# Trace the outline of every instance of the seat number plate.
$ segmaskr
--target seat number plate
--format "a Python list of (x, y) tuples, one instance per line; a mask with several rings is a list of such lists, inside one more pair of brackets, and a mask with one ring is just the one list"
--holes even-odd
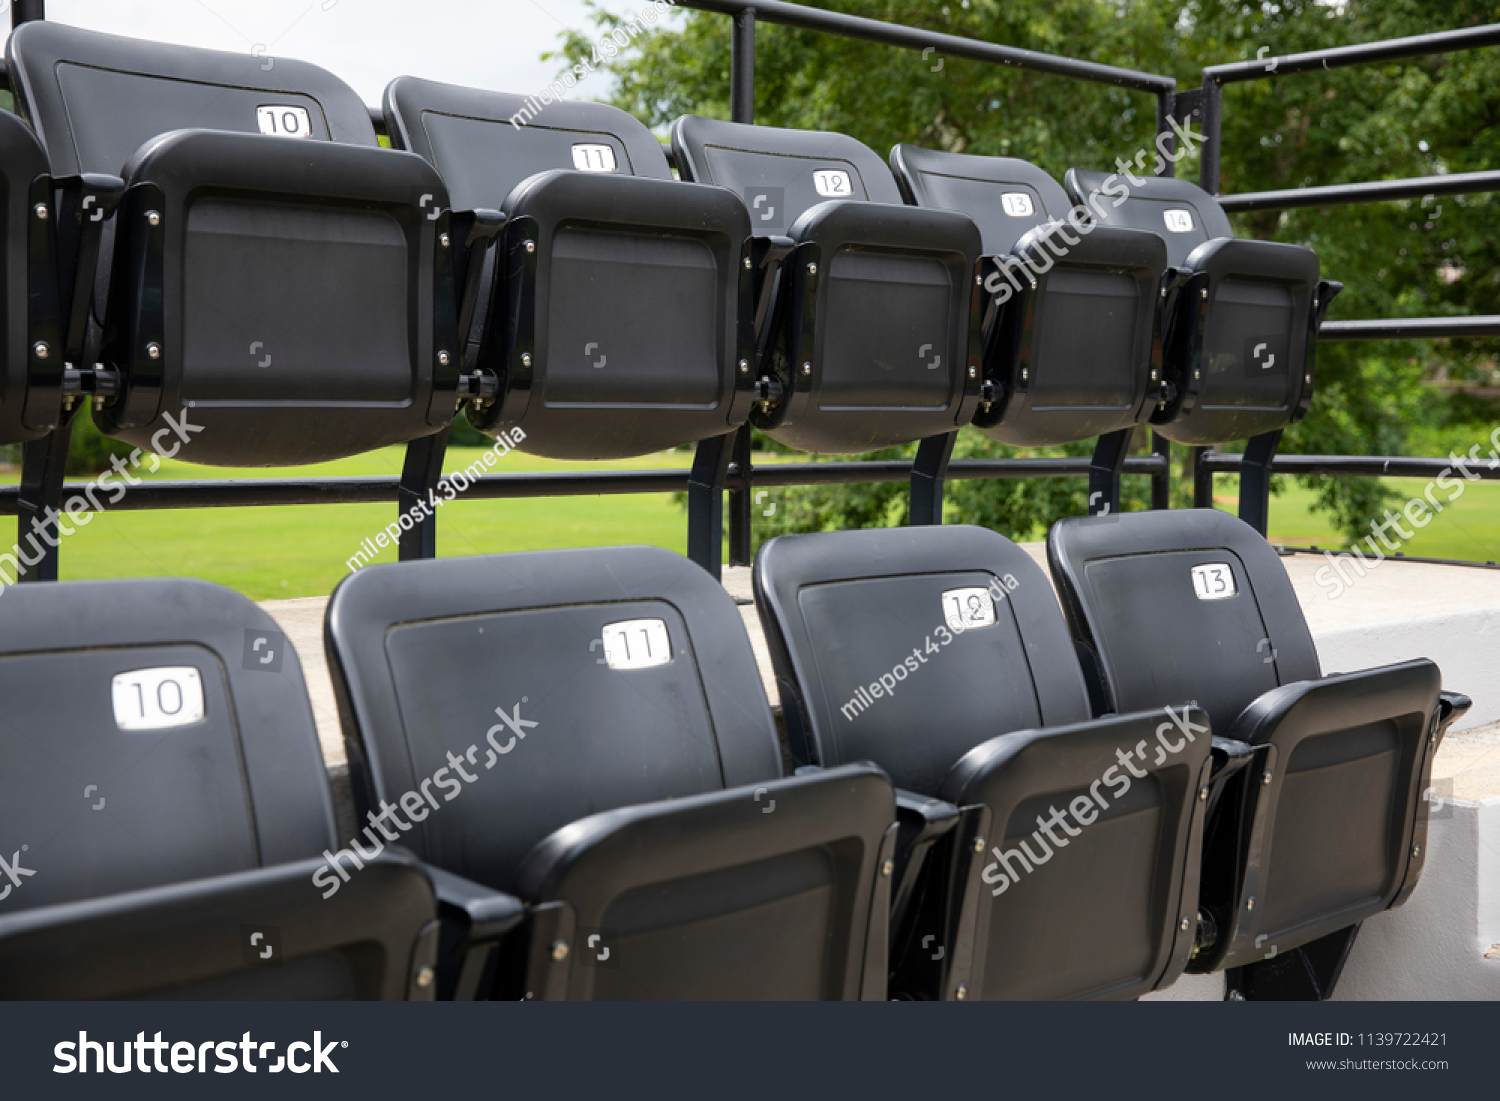
[(1190, 571), (1195, 594), (1201, 600), (1217, 600), (1235, 596), (1238, 593), (1233, 572), (1228, 563), (1207, 563), (1193, 566)]
[(945, 591), (942, 595), (943, 621), (953, 630), (960, 631), (991, 626), (997, 622), (994, 602), (988, 590), (982, 587), (971, 587)]
[(573, 163), (576, 170), (588, 172), (614, 172), (616, 168), (616, 161), (613, 149), (609, 145), (599, 144), (574, 144), (572, 148)]
[(198, 669), (191, 667), (155, 667), (114, 675), (112, 682), (112, 698), (114, 717), (118, 727), (124, 730), (149, 730), (185, 726), (202, 721), (205, 713), (203, 689)]
[(1163, 212), (1164, 222), (1168, 231), (1175, 233), (1182, 233), (1191, 232), (1194, 228), (1194, 223), (1191, 211), (1184, 209), (1168, 209)]
[(813, 172), (813, 181), (816, 192), (821, 196), (833, 198), (853, 198), (851, 181), (847, 172), (840, 170), (821, 170)]
[(1035, 212), (1031, 198), (1028, 194), (1021, 192), (1003, 193), (1001, 197), (1002, 209), (1007, 216), (1016, 217), (1033, 217)]
[(612, 670), (636, 670), (667, 664), (672, 660), (671, 646), (665, 623), (660, 619), (638, 619), (607, 624), (601, 630), (606, 663)]
[(268, 105), (258, 107), (256, 113), (259, 130), (262, 134), (308, 138), (312, 136), (311, 122), (308, 110), (299, 106)]

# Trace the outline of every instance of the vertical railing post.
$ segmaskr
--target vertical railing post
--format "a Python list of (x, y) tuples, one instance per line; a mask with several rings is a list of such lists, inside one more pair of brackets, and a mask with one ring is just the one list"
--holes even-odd
[[(746, 423), (735, 434), (729, 471), (728, 514), (728, 553), (730, 566), (748, 566), (751, 561), (751, 510), (752, 498), (751, 427)], [(754, 86), (755, 10), (748, 8), (734, 16), (732, 22), (730, 93), (731, 121), (752, 125), (754, 119)]]
[(731, 52), (731, 122), (750, 124), (754, 122), (754, 66), (756, 14), (754, 8), (748, 8), (733, 16)]
[[(1157, 115), (1156, 124), (1158, 152), (1162, 153), (1163, 165), (1158, 177), (1173, 177), (1175, 173), (1175, 162), (1170, 155), (1175, 152), (1175, 132), (1168, 121), (1175, 109), (1176, 91), (1162, 91), (1157, 94)], [(1161, 140), (1165, 134), (1165, 141)]]
[(1205, 80), (1203, 88), (1203, 127), (1205, 138), (1201, 151), (1200, 174), (1200, 186), (1212, 196), (1219, 193), (1220, 171), (1222, 85), (1210, 78)]
[(45, 20), (45, 5), (44, 0), (12, 0), (12, 27), (17, 27), (26, 22)]
[(1152, 452), (1163, 459), (1163, 468), (1151, 476), (1151, 506), (1153, 510), (1167, 509), (1171, 508), (1171, 441), (1153, 429), (1152, 434)]
[(1203, 461), (1204, 457), (1212, 451), (1209, 447), (1191, 447), (1192, 456), (1194, 491), (1193, 508), (1214, 508), (1213, 495), (1213, 476), (1211, 471)]

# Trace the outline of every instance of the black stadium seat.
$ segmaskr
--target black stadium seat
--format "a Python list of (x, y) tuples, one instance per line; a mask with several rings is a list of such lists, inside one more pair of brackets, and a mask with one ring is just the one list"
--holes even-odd
[(341, 582), (327, 609), (326, 642), (361, 817), (375, 807), (409, 808), (401, 841), (431, 864), (486, 886), (495, 902), (514, 895), (527, 905), (525, 924), (494, 954), (457, 942), (443, 980), (464, 993), (533, 999), (884, 998), (890, 860), (895, 840), (892, 791), (883, 773), (866, 763), (783, 779), (775, 728), (738, 610), (716, 580), (679, 555), (652, 547), (511, 554), (369, 567)]
[(1213, 197), (1189, 181), (1167, 177), (1127, 178), (1074, 168), (1064, 177), (1068, 193), (1106, 225), (1148, 230), (1164, 239), (1173, 277), (1163, 292), (1162, 369), (1171, 389), (1150, 419), (1156, 431), (1170, 440), (1189, 445), (1211, 445), (1249, 438), (1241, 484), (1241, 516), (1265, 534), (1270, 464), (1284, 428), (1303, 419), (1312, 401), (1317, 333), (1328, 307), (1343, 284), (1319, 280), (1318, 255), (1305, 246), (1235, 238), (1227, 216)]
[(5, 265), (3, 270), (4, 322), (3, 366), (0, 370), (0, 446), (42, 438), (59, 424), (63, 413), (64, 353), (57, 281), (54, 204), (51, 176), (45, 153), (30, 130), (12, 113), (0, 111), (0, 177), (4, 184), (5, 206), (0, 215), (0, 232), (4, 233)]
[(898, 144), (891, 152), (891, 165), (908, 201), (920, 206), (963, 211), (976, 221), (984, 237), (985, 340), (984, 379), (991, 386), (973, 421), (976, 429), (995, 439), (1020, 446), (1056, 445), (1101, 436), (1095, 464), (1106, 476), (1091, 480), (1091, 507), (1096, 511), (1118, 510), (1118, 478), (1133, 427), (1149, 418), (1162, 396), (1158, 312), (1168, 254), (1155, 234), (1100, 225), (1071, 205), (1063, 188), (1037, 167), (1019, 159), (963, 155)]
[(336, 840), (329, 791), (300, 665), (272, 620), (244, 597), (207, 582), (167, 579), (54, 583), (17, 587), (0, 601), (0, 859), (0, 997), (11, 999), (154, 998), (433, 998), (438, 944), (437, 910), (429, 877), (410, 856), (387, 854), (325, 900), (314, 880)]
[(1085, 684), (1051, 586), (1042, 570), (1010, 540), (978, 527), (954, 526), (849, 531), (774, 538), (762, 547), (753, 565), (755, 590), (796, 762), (833, 768), (866, 758), (881, 766), (897, 787), (901, 829), (891, 954), (893, 995), (970, 999), (1130, 998), (1173, 983), (1192, 950), (1204, 803), (1196, 797), (1208, 778), (1209, 731), (1202, 712), (1184, 702), (1169, 718), (1160, 705), (1093, 720)]
[(1359, 921), (1405, 901), (1424, 866), (1430, 766), (1446, 727), (1469, 707), (1467, 697), (1441, 692), (1441, 671), (1427, 659), (1324, 677), (1299, 602), (1276, 552), (1247, 524), (1215, 509), (1128, 513), (1110, 518), (1060, 520), (1049, 533), (1048, 554), (1074, 640), (1097, 668), (1102, 708), (1119, 712), (1154, 707), (1185, 697), (1195, 698), (1212, 719), (1217, 752), (1247, 760), (1209, 809), (1200, 905), (1216, 933), (1196, 954), (1191, 970), (1245, 969), (1234, 980), (1249, 997), (1266, 968), (1303, 968), (1320, 976), (1320, 996), (1327, 996)]
[(494, 263), (502, 278), (486, 273), (479, 292), (488, 307), (475, 317), (484, 334), (472, 362), (496, 380), (497, 394), (467, 408), (470, 422), (491, 435), (521, 425), (525, 450), (558, 458), (602, 459), (634, 456), (731, 432), (748, 417), (752, 396), (748, 221), (741, 203), (720, 189), (675, 183), (660, 144), (640, 122), (615, 108), (593, 103), (554, 103), (535, 118), (525, 97), (402, 77), (387, 87), (383, 105), (393, 142), (419, 154), (437, 168), (461, 205), (501, 210), (507, 221)]
[(90, 173), (122, 176), (127, 188), (102, 250), (95, 311), (109, 288), (100, 358), (120, 372), (119, 391), (104, 402), (99, 418), (104, 431), (148, 450), (169, 415), (203, 427), (179, 452), (186, 461), (253, 466), (320, 461), (439, 433), (456, 412), (459, 365), (454, 320), (446, 190), (431, 166), (415, 156), (380, 149), (365, 105), (350, 87), (316, 66), (282, 58), (270, 69), (247, 54), (210, 51), (116, 37), (47, 22), (19, 26), (8, 42), (7, 58), (18, 109), (46, 147), (54, 176)]
[(800, 450), (855, 454), (928, 437), (949, 437), (972, 419), (980, 398), (978, 319), (971, 330), (971, 299), (978, 303), (975, 275), (980, 235), (969, 218), (949, 212), (919, 210), (905, 206), (885, 164), (867, 146), (842, 134), (762, 127), (684, 116), (672, 125), (672, 146), (682, 178), (727, 188), (745, 201), (754, 233), (771, 241), (758, 247), (758, 257), (780, 261), (769, 308), (760, 320), (757, 377), (766, 381), (750, 423), (772, 438)]

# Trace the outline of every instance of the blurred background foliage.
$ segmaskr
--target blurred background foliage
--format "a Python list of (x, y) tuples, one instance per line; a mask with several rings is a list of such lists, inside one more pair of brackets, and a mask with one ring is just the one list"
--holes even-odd
[[(1073, 165), (1104, 169), (1148, 146), (1154, 135), (1154, 96), (967, 61), (933, 55), (761, 23), (756, 30), (756, 123), (850, 133), (883, 154), (896, 142), (1031, 160), (1059, 178)], [(1228, 193), (1479, 170), (1500, 165), (1500, 50), (1485, 50), (1230, 85), (1224, 95), (1221, 192)], [(1459, 0), (1293, 0), (1255, 4), (1200, 0), (817, 0), (816, 6), (982, 40), (1175, 76), (1181, 89), (1198, 87), (1206, 65), (1315, 49), (1500, 21), (1500, 5)], [(1336, 319), (1500, 313), (1500, 201), (1481, 195), (1236, 216), (1240, 235), (1306, 244), (1318, 250), (1324, 275), (1347, 285), (1329, 315)], [(1309, 418), (1286, 433), (1283, 453), (1442, 454), (1485, 440), (1500, 417), (1500, 382), (1490, 341), (1322, 344), (1318, 388)], [(717, 13), (687, 12), (679, 30), (659, 24), (606, 64), (615, 78), (610, 101), (659, 130), (684, 113), (729, 118), (730, 19)], [(950, 521), (980, 523), (1019, 538), (1037, 537), (1052, 519), (1084, 511), (1082, 479), (948, 482), (945, 512)], [(864, 485), (793, 489), (757, 535), (904, 522), (904, 485)], [(1304, 480), (1335, 527), (1352, 537), (1377, 513), (1389, 492), (1373, 479), (1320, 476)], [(965, 429), (955, 457), (999, 457), (1021, 453)], [(590, 54), (590, 40), (568, 35), (556, 56), (572, 65)], [(1129, 478), (1126, 507), (1145, 507), (1146, 479)], [(1174, 478), (1175, 504), (1190, 503), (1190, 478)], [(1195, 155), (1178, 163), (1177, 175), (1198, 179)], [(1174, 474), (1185, 474), (1186, 449), (1174, 447)], [(617, 18), (595, 11), (600, 30), (618, 26)], [(1088, 443), (1041, 453), (1088, 453)], [(882, 452), (882, 459), (910, 455), (909, 448)]]

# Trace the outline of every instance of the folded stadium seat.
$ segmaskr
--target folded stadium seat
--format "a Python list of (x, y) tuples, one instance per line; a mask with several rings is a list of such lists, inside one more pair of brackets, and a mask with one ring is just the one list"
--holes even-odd
[(869, 763), (783, 778), (776, 733), (738, 610), (720, 585), (692, 562), (662, 549), (627, 547), (525, 553), (370, 567), (342, 581), (327, 607), (326, 641), (360, 815), (377, 806), (409, 808), (403, 843), (430, 863), (526, 902), (526, 922), (497, 955), (472, 951), (458, 960), (457, 988), (512, 999), (883, 999), (891, 859), (895, 838), (892, 790), (885, 776)]
[(1470, 706), (1467, 697), (1441, 691), (1441, 673), (1431, 661), (1417, 660), (1360, 672), (1324, 675), (1294, 591), (1275, 551), (1247, 524), (1218, 510), (1194, 509), (1059, 521), (1049, 533), (1048, 556), (1073, 636), (1089, 664), (1096, 664), (1101, 710), (1131, 711), (1186, 697), (1196, 699), (1212, 720), (1217, 752), (1249, 759), (1208, 808), (1200, 907), (1209, 931), (1188, 969), (1195, 971), (1231, 970), (1230, 985), (1246, 996), (1328, 997), (1360, 920), (1403, 903), (1416, 884), (1425, 856), (1428, 788), (1433, 757), (1449, 724)]
[(1091, 477), (1090, 511), (1106, 512), (1119, 510), (1119, 481), (1134, 426), (1148, 418), (1161, 398), (1160, 346), (1157, 340), (1158, 309), (1167, 262), (1166, 250), (1154, 233), (1096, 225), (1082, 210), (1072, 207), (1063, 188), (1038, 167), (1020, 159), (956, 154), (900, 144), (892, 149), (890, 163), (906, 199), (915, 206), (963, 211), (980, 227), (985, 255), (984, 380), (990, 385), (974, 419), (975, 428), (998, 441), (1021, 446), (1048, 446), (1099, 436)]
[(167, 579), (60, 583), (14, 588), (0, 602), (0, 838), (0, 997), (16, 999), (178, 998), (200, 999), (433, 998), (439, 936), (433, 886), (416, 860), (393, 853), (373, 862), (328, 898), (315, 879), (336, 840), (328, 785), (300, 665), (270, 617), (240, 595), (204, 581)]
[(865, 452), (924, 439), (913, 475), (912, 523), (941, 523), (941, 482), (957, 429), (971, 422), (981, 397), (977, 267), (981, 241), (975, 225), (964, 215), (906, 207), (885, 165), (873, 151), (853, 138), (834, 133), (781, 129), (683, 116), (672, 127), (672, 147), (682, 178), (727, 188), (743, 198), (757, 235), (756, 264), (776, 271), (768, 286), (769, 309), (757, 308), (759, 327), (755, 374), (760, 388), (750, 424), (784, 444), (804, 450), (838, 454)]
[(485, 302), (464, 330), (487, 392), (466, 408), (470, 424), (491, 435), (519, 426), (525, 434), (522, 450), (563, 459), (621, 459), (701, 440), (689, 491), (689, 556), (718, 576), (722, 535), (722, 493), (735, 429), (746, 422), (754, 395), (750, 226), (742, 203), (721, 189), (674, 182), (663, 148), (644, 125), (616, 108), (601, 104), (556, 102), (541, 110), (528, 98), (402, 76), (386, 87), (384, 109), (391, 141), (436, 165), (460, 205), (500, 210), (506, 224), (495, 257), (471, 268), (467, 294)]
[(1165, 292), (1163, 307), (1163, 368), (1170, 390), (1150, 418), (1156, 431), (1172, 441), (1199, 447), (1248, 438), (1242, 475), (1240, 516), (1265, 534), (1269, 489), (1269, 468), (1285, 426), (1302, 420), (1312, 400), (1317, 332), (1340, 283), (1320, 280), (1317, 254), (1305, 246), (1234, 238), (1228, 218), (1213, 196), (1188, 181), (1168, 177), (1126, 178), (1073, 168), (1064, 177), (1068, 193), (1103, 224), (1148, 230), (1163, 238), (1174, 274)]
[[(461, 395), (453, 253), (462, 250), (442, 180), (421, 157), (380, 148), (368, 111), (356, 92), (329, 73), (307, 63), (141, 41), (36, 20), (17, 28), (6, 49), (16, 106), (46, 148), (54, 177), (91, 179), (102, 194), (111, 176), (120, 208), (103, 225), (88, 338), (76, 366), (104, 364), (91, 389), (101, 430), (150, 452), (170, 446), (186, 461), (239, 466), (287, 465), (323, 461), (412, 440), (403, 491), (421, 497), (436, 484), (447, 430)], [(431, 539), (430, 523), (402, 536), (403, 556), (417, 554)], [(82, 206), (89, 224), (106, 212), (102, 204)], [(37, 476), (60, 484), (60, 470)]]
[(798, 763), (835, 767), (866, 758), (881, 766), (896, 786), (901, 831), (892, 930), (892, 994), (908, 997), (974, 999), (1132, 998), (1174, 982), (1193, 946), (1203, 809), (1198, 793), (1208, 782), (1209, 730), (1202, 712), (1189, 705), (1092, 719), (1085, 682), (1047, 577), (1025, 552), (1003, 536), (972, 526), (864, 530), (778, 537), (763, 545), (754, 563), (755, 595), (778, 681), (792, 752)]

